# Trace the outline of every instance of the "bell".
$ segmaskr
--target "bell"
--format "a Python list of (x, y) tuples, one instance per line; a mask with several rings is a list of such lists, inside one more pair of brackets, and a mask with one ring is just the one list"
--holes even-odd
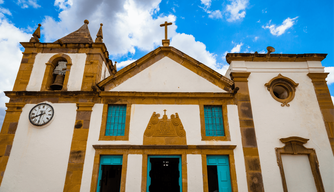
[(52, 90), (61, 90), (63, 86), (64, 76), (65, 75), (61, 75), (59, 73), (56, 77), (55, 81), (54, 82), (50, 87)]

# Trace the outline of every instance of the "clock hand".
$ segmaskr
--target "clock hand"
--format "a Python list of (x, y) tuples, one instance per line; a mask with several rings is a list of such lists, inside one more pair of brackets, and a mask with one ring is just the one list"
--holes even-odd
[(44, 114), (44, 112), (42, 110), (41, 113), (39, 116), (41, 116), (38, 121), (38, 123), (39, 123), (41, 119)]
[(43, 114), (38, 114), (40, 115), (37, 115), (31, 118), (33, 119), (37, 117), (42, 115)]

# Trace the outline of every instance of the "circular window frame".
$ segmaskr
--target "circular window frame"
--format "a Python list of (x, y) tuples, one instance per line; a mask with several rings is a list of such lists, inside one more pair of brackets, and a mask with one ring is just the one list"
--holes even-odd
[[(296, 90), (296, 88), (299, 84), (294, 82), (293, 80), (280, 74), (279, 75), (270, 80), (269, 82), (265, 84), (265, 85), (273, 98), (277, 101), (280, 102), (282, 107), (286, 106), (288, 107), (290, 106), (289, 102), (290, 102), (294, 99)], [(288, 95), (287, 97), (283, 99), (276, 96), (274, 92), (274, 88), (278, 86), (279, 86), (283, 87), (288, 93)]]

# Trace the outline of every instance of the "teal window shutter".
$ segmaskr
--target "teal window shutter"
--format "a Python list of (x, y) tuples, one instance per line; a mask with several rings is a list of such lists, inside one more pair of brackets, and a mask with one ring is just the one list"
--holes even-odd
[(204, 112), (205, 124), (205, 128), (206, 136), (225, 136), (224, 131), (223, 119), (222, 112), (222, 107), (220, 106), (204, 106)]
[(106, 127), (105, 135), (108, 136), (124, 136), (125, 130), (126, 112), (127, 105), (109, 105), (108, 107), (108, 111)]
[[(101, 156), (100, 159), (99, 171), (98, 178), (97, 192), (100, 192), (101, 190), (101, 186), (103, 186), (103, 174), (107, 174), (105, 173), (103, 173), (103, 166), (119, 166), (121, 170), (123, 158), (122, 156)], [(114, 179), (113, 184), (118, 183), (120, 184), (121, 178), (118, 179), (120, 180), (115, 181)], [(120, 187), (120, 186), (121, 185), (117, 186)]]
[(219, 191), (226, 192), (232, 192), (231, 180), (230, 171), (229, 160), (229, 156), (227, 155), (222, 155), (220, 156), (207, 156), (207, 165), (210, 166), (215, 166), (217, 171), (216, 171)]

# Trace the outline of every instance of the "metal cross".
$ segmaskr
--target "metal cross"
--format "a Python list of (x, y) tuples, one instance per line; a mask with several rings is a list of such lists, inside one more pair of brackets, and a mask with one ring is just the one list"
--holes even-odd
[(165, 40), (167, 40), (167, 27), (168, 25), (172, 25), (172, 22), (168, 23), (166, 20), (165, 23), (160, 25), (160, 27), (163, 27), (164, 25), (165, 29)]

